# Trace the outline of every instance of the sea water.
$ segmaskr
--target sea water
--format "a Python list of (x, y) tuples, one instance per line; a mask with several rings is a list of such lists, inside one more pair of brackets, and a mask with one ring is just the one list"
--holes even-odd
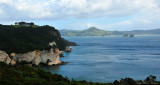
[(70, 79), (80, 80), (84, 80), (96, 82), (112, 82), (115, 80), (119, 80), (122, 78), (128, 78), (128, 77), (132, 78), (136, 80), (144, 80), (147, 76), (152, 75), (153, 75), (157, 76), (157, 80), (160, 80), (160, 36), (136, 36), (133, 38), (124, 38), (120, 36), (107, 37), (103, 36), (99, 37), (90, 37), (92, 36), (86, 37), (83, 36), (79, 37), (76, 36), (72, 37), (68, 37), (64, 36), (65, 39), (75, 42), (81, 46), (75, 46), (71, 47), (73, 48), (72, 52), (68, 53), (64, 53), (65, 57), (61, 58), (61, 61), (69, 62), (68, 64), (64, 65), (49, 67), (42, 67), (46, 70), (54, 74), (56, 74), (54, 73), (60, 74), (65, 77), (66, 76)]

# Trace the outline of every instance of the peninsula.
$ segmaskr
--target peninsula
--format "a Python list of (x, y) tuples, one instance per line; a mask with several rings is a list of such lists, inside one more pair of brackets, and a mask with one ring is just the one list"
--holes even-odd
[(17, 64), (25, 64), (38, 65), (42, 64), (49, 65), (54, 65), (62, 63), (59, 59), (61, 51), (66, 51), (67, 48), (72, 45), (76, 45), (77, 44), (69, 41), (68, 41), (61, 37), (61, 36), (58, 30), (48, 25), (40, 26), (36, 25), (33, 23), (20, 22), (16, 22), (15, 25), (0, 25), (0, 61), (5, 62), (8, 64), (14, 65)]

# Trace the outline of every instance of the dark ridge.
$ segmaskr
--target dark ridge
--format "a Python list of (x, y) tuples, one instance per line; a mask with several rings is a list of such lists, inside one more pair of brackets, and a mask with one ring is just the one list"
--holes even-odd
[(0, 50), (6, 51), (9, 54), (13, 52), (18, 53), (23, 53), (36, 50), (42, 50), (46, 49), (47, 50), (51, 48), (52, 48), (49, 44), (50, 42), (55, 41), (57, 45), (58, 46), (54, 46), (53, 48), (57, 47), (58, 48), (61, 50), (65, 50), (66, 46), (71, 44), (68, 44), (69, 42), (62, 38), (58, 30), (53, 27), (47, 25), (43, 26), (31, 25), (33, 26), (19, 25), (0, 25)]

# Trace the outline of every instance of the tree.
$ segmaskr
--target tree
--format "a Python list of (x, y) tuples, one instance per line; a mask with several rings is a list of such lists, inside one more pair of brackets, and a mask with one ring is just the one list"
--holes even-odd
[(119, 83), (119, 81), (115, 80), (113, 83), (113, 85), (118, 85)]
[(151, 75), (144, 80), (145, 83), (149, 83), (150, 84), (155, 82), (156, 80), (156, 76), (153, 76)]

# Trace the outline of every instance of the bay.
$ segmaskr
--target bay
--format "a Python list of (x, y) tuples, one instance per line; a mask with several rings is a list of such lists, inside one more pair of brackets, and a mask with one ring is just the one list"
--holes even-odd
[(157, 76), (157, 80), (160, 80), (160, 36), (136, 36), (133, 38), (124, 38), (120, 36), (107, 37), (103, 36), (73, 36), (72, 37), (66, 36), (62, 36), (66, 39), (75, 42), (81, 46), (74, 46), (72, 47), (73, 49), (71, 53), (64, 53), (64, 57), (61, 58), (61, 61), (69, 62), (68, 64), (64, 65), (49, 67), (43, 67), (43, 70), (44, 69), (54, 74), (56, 74), (54, 73), (60, 74), (65, 77), (66, 76), (70, 79), (80, 80), (84, 80), (96, 82), (112, 82), (115, 80), (119, 80), (122, 78), (130, 77), (136, 80), (144, 80), (147, 76), (152, 75), (153, 75)]

